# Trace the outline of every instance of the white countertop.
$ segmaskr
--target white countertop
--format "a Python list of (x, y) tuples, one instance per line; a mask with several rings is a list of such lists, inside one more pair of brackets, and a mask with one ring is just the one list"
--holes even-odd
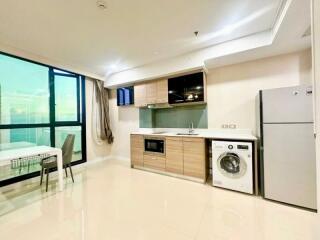
[(177, 135), (177, 133), (188, 133), (188, 129), (162, 129), (164, 128), (152, 129), (140, 128), (139, 131), (133, 132), (131, 134), (151, 135), (154, 136), (173, 136), (178, 137), (176, 136), (185, 137), (197, 137), (211, 139), (218, 139), (239, 140), (243, 140), (256, 141), (257, 137), (253, 135), (250, 129), (194, 129), (194, 133), (198, 134), (196, 135)]

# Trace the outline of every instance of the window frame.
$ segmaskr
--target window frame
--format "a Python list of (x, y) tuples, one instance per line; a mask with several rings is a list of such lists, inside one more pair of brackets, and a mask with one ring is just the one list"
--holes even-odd
[[(56, 127), (81, 126), (81, 143), (82, 159), (70, 163), (73, 165), (84, 163), (87, 161), (86, 136), (86, 107), (85, 84), (85, 77), (82, 75), (62, 69), (17, 56), (0, 51), (0, 54), (20, 60), (39, 65), (43, 66), (48, 68), (49, 96), (49, 123), (21, 124), (0, 124), (0, 130), (7, 129), (35, 128), (43, 128), (45, 127), (50, 129), (50, 143), (51, 147), (55, 147), (55, 131)], [(55, 84), (54, 79), (55, 75), (61, 76), (72, 77), (77, 81), (77, 121), (55, 121)], [(35, 177), (40, 175), (40, 171), (38, 171), (14, 177), (8, 179), (0, 180), (0, 187)], [(58, 72), (53, 71), (58, 69)]]
[[(70, 74), (57, 73), (53, 71), (55, 70), (54, 68), (49, 70), (49, 76), (50, 82), (49, 84), (52, 88), (52, 100), (53, 104), (52, 106), (50, 101), (50, 110), (55, 111), (55, 76), (61, 76), (65, 77), (74, 78), (76, 79), (76, 83), (77, 89), (76, 88), (77, 94), (77, 120), (75, 121), (58, 121), (55, 119), (56, 115), (54, 113), (54, 121), (59, 124), (78, 123), (82, 122), (81, 121), (81, 116), (80, 118), (81, 110), (80, 103), (81, 97), (80, 90), (81, 92), (80, 85), (80, 75)], [(50, 92), (50, 98), (51, 96), (51, 90)], [(50, 116), (50, 118), (52, 117), (53, 119), (53, 116)]]

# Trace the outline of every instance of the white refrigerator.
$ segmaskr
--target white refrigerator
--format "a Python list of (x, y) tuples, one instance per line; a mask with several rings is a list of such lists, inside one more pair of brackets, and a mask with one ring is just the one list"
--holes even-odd
[(313, 106), (312, 87), (308, 86), (299, 86), (295, 87), (281, 88), (260, 91), (259, 97), (260, 103), (260, 155), (261, 193), (264, 198), (298, 206), (311, 209), (316, 209), (316, 168), (315, 145), (315, 139), (313, 117)]

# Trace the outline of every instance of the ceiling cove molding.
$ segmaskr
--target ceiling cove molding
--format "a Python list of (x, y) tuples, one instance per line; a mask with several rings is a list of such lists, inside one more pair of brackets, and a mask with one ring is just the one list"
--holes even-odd
[(11, 46), (0, 43), (0, 52), (6, 53), (15, 56), (29, 60), (47, 65), (72, 72), (92, 78), (104, 81), (105, 80), (103, 76), (101, 76), (94, 74), (89, 71), (85, 71), (83, 67), (79, 67), (51, 59), (46, 58), (39, 55), (34, 54)]
[(118, 86), (125, 85), (136, 82), (144, 81), (178, 74), (180, 73), (192, 71), (196, 69), (203, 69), (205, 60), (211, 58), (215, 58), (236, 53), (240, 51), (244, 51), (261, 47), (272, 43), (270, 31), (259, 33), (235, 40), (230, 41), (214, 46), (178, 56), (174, 58), (167, 59), (150, 64), (120, 72), (110, 75), (108, 79), (105, 82), (105, 87), (110, 88), (114, 88)]
[[(253, 49), (249, 49), (245, 51), (240, 51), (234, 54), (222, 56), (217, 58), (213, 58), (205, 60), (205, 64), (208, 69), (211, 69), (219, 67), (228, 65), (235, 64), (247, 61), (251, 61), (259, 59), (293, 52), (297, 52), (305, 50), (310, 49), (311, 45), (311, 40), (310, 36), (302, 37), (305, 30), (310, 24), (308, 20), (309, 18), (308, 14), (309, 14), (308, 6), (304, 5), (304, 9), (301, 11), (302, 7), (298, 1), (293, 2), (288, 0), (283, 6), (284, 10), (280, 15), (271, 33), (272, 44), (266, 45), (259, 48)], [(304, 18), (297, 18), (297, 11), (301, 14), (305, 14), (307, 16)], [(284, 11), (288, 14), (283, 14)]]
[(198, 69), (211, 68), (205, 65), (208, 60), (216, 59), (218, 62), (220, 58), (227, 56), (229, 57), (240, 53), (244, 53), (268, 46), (272, 45), (279, 31), (281, 25), (286, 16), (292, 2), (292, 0), (284, 0), (281, 5), (275, 20), (274, 26), (269, 30), (263, 32), (257, 33), (237, 39), (232, 40), (191, 52), (172, 58), (166, 59), (142, 66), (115, 73), (107, 77), (105, 81), (105, 87), (110, 88), (126, 85), (141, 81), (145, 81), (158, 78), (175, 75), (180, 73), (192, 71)]
[(282, 2), (276, 19), (275, 23), (272, 29), (271, 30), (273, 42), (276, 37), (276, 36), (279, 31), (281, 25), (285, 18), (286, 14), (287, 14), (292, 3), (292, 0), (287, 0)]

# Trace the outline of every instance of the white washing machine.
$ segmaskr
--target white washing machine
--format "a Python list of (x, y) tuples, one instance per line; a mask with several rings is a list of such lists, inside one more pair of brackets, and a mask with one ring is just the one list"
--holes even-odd
[(214, 140), (212, 143), (212, 178), (213, 186), (224, 188), (247, 193), (253, 194), (253, 151), (251, 142), (239, 142), (223, 141)]

